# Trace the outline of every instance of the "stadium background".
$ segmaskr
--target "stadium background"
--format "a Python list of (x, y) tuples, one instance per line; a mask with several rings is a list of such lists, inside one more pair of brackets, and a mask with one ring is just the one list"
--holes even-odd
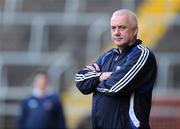
[(40, 68), (46, 69), (51, 78), (54, 89), (59, 93), (63, 102), (64, 110), (66, 115), (68, 127), (72, 129), (84, 126), (88, 128), (91, 111), (91, 95), (87, 96), (81, 95), (74, 85), (74, 73), (83, 66), (95, 60), (99, 54), (108, 49), (114, 47), (111, 42), (110, 35), (110, 30), (109, 23), (112, 12), (120, 8), (126, 8), (136, 12), (139, 20), (139, 25), (140, 31), (138, 37), (144, 41), (145, 45), (151, 48), (155, 53), (158, 65), (158, 79), (153, 94), (153, 104), (151, 114), (151, 123), (152, 129), (180, 129), (180, 96), (179, 92), (180, 82), (180, 43), (180, 0), (0, 0), (0, 129), (15, 129), (16, 125), (16, 116), (18, 113), (20, 101), (30, 93), (32, 87), (30, 85), (33, 72)]

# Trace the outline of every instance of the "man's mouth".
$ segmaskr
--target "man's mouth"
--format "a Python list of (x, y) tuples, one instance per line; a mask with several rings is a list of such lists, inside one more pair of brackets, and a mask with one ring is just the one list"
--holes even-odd
[(124, 38), (119, 38), (121, 37), (117, 38), (113, 38), (117, 41), (119, 41), (123, 39)]

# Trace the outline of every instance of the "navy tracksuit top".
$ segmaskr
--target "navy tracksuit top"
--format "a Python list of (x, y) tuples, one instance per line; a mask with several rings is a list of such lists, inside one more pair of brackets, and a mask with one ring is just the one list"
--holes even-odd
[(30, 96), (24, 100), (23, 100), (19, 117), (18, 118), (18, 129), (66, 129), (66, 127), (64, 115), (63, 111), (59, 98), (59, 96), (53, 93), (54, 94), (47, 95), (43, 97), (40, 98), (33, 95)]
[[(135, 43), (131, 46), (126, 46), (120, 55), (118, 49), (112, 49), (100, 56), (96, 62), (100, 68), (100, 71), (95, 72), (85, 69), (80, 70), (76, 75), (75, 78), (77, 88), (84, 94), (88, 94), (93, 93), (92, 116), (93, 128), (96, 129), (150, 129), (149, 123), (149, 119), (151, 104), (152, 90), (156, 79), (157, 69), (156, 61), (155, 57), (152, 52), (141, 44), (141, 40), (137, 39)], [(112, 74), (107, 80), (100, 82), (99, 78), (102, 72), (112, 72)]]

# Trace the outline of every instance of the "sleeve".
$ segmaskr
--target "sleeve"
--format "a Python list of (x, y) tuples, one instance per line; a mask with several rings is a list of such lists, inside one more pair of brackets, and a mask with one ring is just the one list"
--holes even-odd
[(56, 107), (55, 105), (56, 109), (55, 107), (56, 115), (56, 120), (57, 118), (56, 123), (56, 129), (67, 129), (66, 124), (65, 116), (64, 113), (63, 108), (61, 102), (59, 98), (59, 96), (55, 96), (55, 103)]
[(28, 109), (26, 105), (26, 100), (24, 100), (21, 104), (20, 109), (17, 120), (17, 128), (20, 129), (26, 129), (25, 124), (26, 118), (28, 113)]
[(76, 74), (75, 79), (76, 85), (79, 90), (84, 94), (89, 94), (95, 91), (97, 86), (100, 81), (99, 82), (99, 78), (101, 74), (101, 72), (94, 72), (87, 70), (82, 70)]
[(113, 72), (111, 76), (106, 80), (101, 82), (97, 87), (97, 90), (107, 95), (125, 95), (130, 94), (133, 92), (141, 85), (151, 77), (156, 68), (156, 64), (155, 57), (151, 55), (150, 51), (146, 48), (142, 47), (139, 47), (138, 51), (137, 51), (130, 55), (128, 57), (125, 64), (120, 66), (120, 69)]
[(104, 54), (102, 55), (97, 59), (95, 63), (98, 63), (96, 64), (100, 67), (100, 71), (96, 72), (98, 71), (93, 72), (89, 70), (85, 69), (83, 69), (76, 74), (75, 79), (76, 85), (79, 90), (84, 94), (89, 94), (95, 91), (96, 91), (97, 85), (98, 85), (100, 81), (99, 78), (101, 75), (101, 69), (102, 61), (104, 57)]

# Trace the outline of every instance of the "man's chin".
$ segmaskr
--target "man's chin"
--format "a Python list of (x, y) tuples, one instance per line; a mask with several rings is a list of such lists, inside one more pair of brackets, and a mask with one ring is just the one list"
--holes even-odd
[(114, 44), (118, 47), (124, 46), (124, 43), (120, 42), (114, 42)]

